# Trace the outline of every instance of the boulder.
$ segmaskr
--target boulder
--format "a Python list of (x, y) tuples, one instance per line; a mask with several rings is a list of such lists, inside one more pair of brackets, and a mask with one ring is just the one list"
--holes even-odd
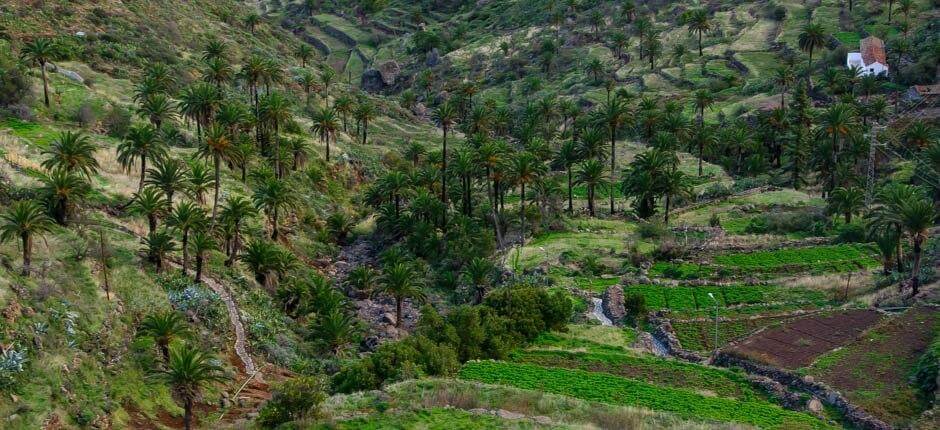
[(388, 313), (384, 313), (382, 316), (382, 322), (388, 324), (395, 325), (395, 324), (397, 320), (394, 314)]
[(603, 306), (604, 314), (617, 325), (624, 319), (626, 313), (624, 305), (623, 288), (619, 285), (613, 285), (606, 290), (603, 296)]
[(815, 414), (821, 413), (823, 410), (823, 406), (822, 402), (818, 399), (814, 397), (807, 402), (806, 407), (809, 411)]
[(389, 86), (393, 85), (396, 81), (401, 72), (401, 68), (397, 62), (393, 60), (390, 60), (380, 63), (377, 68), (385, 85)]
[(387, 86), (380, 71), (373, 68), (369, 68), (363, 72), (360, 85), (363, 90), (372, 93), (382, 92)]
[(433, 48), (427, 55), (425, 63), (427, 67), (434, 67), (440, 64), (440, 53), (437, 48)]
[(67, 70), (53, 64), (49, 65), (50, 70), (54, 71), (77, 83), (84, 85), (85, 81), (83, 77), (75, 71)]
[(503, 409), (499, 409), (496, 414), (499, 418), (509, 420), (517, 420), (525, 418), (524, 414), (508, 411)]

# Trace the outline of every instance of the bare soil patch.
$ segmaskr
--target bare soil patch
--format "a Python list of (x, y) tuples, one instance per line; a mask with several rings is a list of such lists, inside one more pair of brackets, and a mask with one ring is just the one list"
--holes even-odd
[(789, 369), (795, 369), (809, 365), (819, 356), (827, 352), (851, 343), (864, 332), (882, 319), (882, 315), (875, 310), (847, 310), (821, 314), (795, 319), (776, 327), (759, 332), (749, 337), (730, 350), (737, 354), (761, 362)]

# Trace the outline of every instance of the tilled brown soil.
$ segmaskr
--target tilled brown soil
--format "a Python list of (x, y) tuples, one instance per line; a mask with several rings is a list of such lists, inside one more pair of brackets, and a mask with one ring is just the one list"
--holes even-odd
[(866, 330), (882, 319), (882, 315), (874, 310), (846, 310), (813, 315), (792, 320), (777, 327), (765, 330), (753, 335), (731, 348), (731, 351), (754, 360), (789, 369), (795, 369), (809, 365), (819, 356), (827, 352), (850, 343)]

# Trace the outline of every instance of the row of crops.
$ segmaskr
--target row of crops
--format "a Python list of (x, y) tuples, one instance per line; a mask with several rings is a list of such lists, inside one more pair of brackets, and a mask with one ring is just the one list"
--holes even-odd
[(746, 305), (754, 305), (760, 309), (767, 306), (784, 303), (802, 304), (818, 306), (825, 304), (827, 300), (826, 294), (820, 291), (772, 286), (752, 286), (748, 285), (728, 286), (684, 286), (672, 287), (657, 285), (633, 285), (623, 289), (625, 295), (639, 295), (644, 297), (647, 308), (651, 310), (668, 310), (686, 313), (686, 311), (699, 311), (703, 314), (711, 314), (715, 308), (716, 302), (722, 308), (731, 306), (740, 307)]
[(674, 413), (681, 417), (690, 419), (745, 423), (764, 428), (784, 429), (797, 428), (830, 428), (827, 424), (806, 414), (786, 410), (768, 402), (756, 400), (740, 400), (707, 396), (685, 389), (659, 386), (610, 374), (574, 369), (541, 367), (533, 364), (489, 361), (474, 361), (466, 364), (459, 373), (460, 379), (513, 386), (518, 388), (535, 390), (617, 405), (637, 406)]
[(555, 350), (529, 350), (513, 353), (511, 357), (512, 361), (539, 365), (546, 367), (558, 367), (608, 373), (624, 377), (671, 387), (704, 390), (714, 393), (721, 397), (733, 398), (741, 400), (765, 400), (765, 396), (756, 391), (742, 375), (725, 369), (703, 366), (685, 362), (649, 356), (625, 353), (561, 351)]
[(710, 262), (700, 264), (688, 263), (656, 262), (650, 270), (651, 276), (682, 280), (724, 278), (737, 275), (741, 276), (772, 275), (797, 272), (814, 274), (851, 272), (873, 267), (879, 264), (876, 251), (870, 244), (840, 244), (797, 248), (788, 248), (776, 250), (722, 254), (714, 256)]

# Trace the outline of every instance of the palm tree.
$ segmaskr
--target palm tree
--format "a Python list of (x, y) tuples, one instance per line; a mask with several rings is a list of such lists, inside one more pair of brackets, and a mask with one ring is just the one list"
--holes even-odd
[(337, 113), (341, 115), (343, 128), (343, 132), (348, 132), (348, 115), (353, 113), (355, 106), (353, 99), (346, 95), (341, 95), (335, 99), (333, 103), (333, 108)]
[[(610, 147), (610, 182), (615, 183), (615, 171), (616, 165), (615, 161), (616, 153), (615, 148), (616, 142), (616, 138), (619, 127), (623, 125), (627, 120), (629, 113), (628, 109), (619, 97), (615, 97), (601, 105), (598, 112), (598, 120), (607, 127), (609, 135)], [(611, 216), (615, 213), (614, 202), (614, 193), (610, 193), (609, 199)]]
[(577, 172), (577, 183), (586, 185), (587, 190), (588, 206), (588, 210), (591, 217), (596, 217), (595, 202), (596, 190), (597, 186), (605, 183), (604, 177), (604, 168), (602, 163), (598, 159), (590, 158), (581, 163)]
[(94, 158), (97, 147), (87, 136), (80, 132), (65, 131), (59, 134), (47, 149), (43, 150), (42, 154), (49, 157), (41, 163), (43, 168), (50, 170), (61, 168), (70, 173), (80, 173), (87, 178), (96, 173), (99, 168), (98, 161)]
[(525, 232), (526, 208), (525, 193), (526, 185), (536, 182), (546, 171), (546, 165), (533, 154), (527, 151), (517, 153), (511, 160), (509, 168), (515, 181), (520, 187), (521, 191), (520, 196), (520, 201), (521, 241), (523, 246), (525, 243)]
[(285, 272), (291, 265), (290, 259), (293, 258), (293, 254), (284, 251), (272, 242), (259, 239), (251, 242), (246, 248), (244, 255), (241, 256), (241, 260), (246, 263), (254, 274), (255, 280), (265, 288), (269, 290), (273, 290), (277, 282), (277, 276)]
[(669, 222), (669, 218), (672, 199), (675, 196), (682, 196), (691, 194), (692, 190), (692, 183), (688, 175), (677, 169), (674, 164), (671, 169), (662, 174), (659, 185), (665, 198), (664, 211), (664, 225), (668, 226)]
[(403, 195), (410, 186), (410, 181), (407, 175), (400, 171), (392, 171), (385, 175), (381, 181), (381, 187), (384, 192), (389, 194), (394, 204), (396, 218), (400, 216), (401, 199)]
[[(324, 107), (315, 111), (312, 117), (313, 124), (311, 127), (311, 131), (317, 134), (321, 142), (325, 144), (325, 158), (328, 164), (330, 159), (330, 141), (336, 139), (336, 135), (339, 125), (337, 120), (336, 109)], [(345, 129), (345, 121), (344, 126)]]
[(146, 176), (147, 166), (147, 159), (156, 160), (164, 158), (167, 154), (165, 145), (154, 127), (149, 125), (137, 125), (131, 127), (124, 139), (117, 149), (117, 159), (124, 169), (130, 171), (131, 167), (140, 159), (140, 179), (137, 193), (140, 194), (143, 190)]
[(332, 67), (327, 65), (321, 69), (320, 77), (321, 83), (324, 93), (324, 98), (329, 98), (330, 88), (336, 76), (336, 71)]
[(485, 294), (487, 290), (491, 285), (495, 271), (494, 265), (488, 260), (482, 257), (478, 257), (473, 259), (464, 266), (461, 275), (467, 284), (472, 288), (474, 304), (478, 304), (482, 303)]
[(444, 207), (443, 218), (443, 223), (445, 230), (447, 227), (447, 179), (448, 175), (447, 170), (447, 162), (448, 158), (447, 151), (447, 140), (448, 132), (456, 121), (459, 115), (459, 108), (454, 101), (448, 99), (441, 104), (433, 113), (433, 119), (441, 128), (443, 132), (442, 149), (442, 183), (441, 200)]
[(184, 413), (184, 430), (192, 430), (192, 411), (195, 400), (207, 385), (224, 380), (222, 368), (209, 356), (197, 350), (192, 346), (184, 344), (178, 344), (170, 349), (167, 368), (159, 374), (159, 379), (171, 385), (174, 393), (183, 403)]
[(195, 272), (194, 279), (196, 283), (201, 283), (205, 261), (205, 253), (217, 249), (218, 245), (212, 235), (204, 231), (196, 231), (192, 236), (190, 244), (195, 257)]
[(162, 272), (165, 267), (165, 259), (167, 254), (176, 250), (176, 244), (172, 236), (164, 229), (150, 233), (147, 237), (141, 240), (146, 249), (147, 253), (147, 257), (150, 262), (154, 264), (158, 272)]
[(212, 170), (203, 160), (198, 159), (194, 159), (189, 161), (189, 174), (187, 178), (187, 192), (195, 201), (201, 205), (205, 205), (205, 195), (209, 189), (214, 187), (215, 181)]
[(165, 93), (156, 93), (142, 99), (138, 111), (139, 114), (150, 122), (156, 130), (160, 130), (164, 123), (175, 119), (177, 106)]
[(213, 224), (216, 218), (218, 206), (219, 194), (221, 182), (220, 173), (222, 159), (227, 158), (232, 151), (233, 145), (225, 128), (215, 122), (207, 131), (206, 138), (200, 148), (199, 152), (202, 157), (211, 158), (213, 163), (214, 177), (214, 185), (213, 206), (211, 216)]
[(89, 190), (88, 184), (80, 177), (61, 167), (53, 170), (47, 174), (44, 174), (40, 179), (43, 185), (41, 190), (47, 200), (48, 208), (56, 222), (61, 225), (67, 225), (72, 213), (72, 209), (76, 201), (84, 197)]
[(922, 150), (928, 146), (931, 142), (936, 141), (937, 133), (933, 127), (928, 123), (922, 120), (914, 120), (904, 131), (904, 141), (913, 149)]
[(197, 127), (197, 136), (200, 144), (203, 136), (203, 130), (211, 121), (221, 101), (222, 97), (218, 89), (214, 86), (206, 82), (198, 82), (185, 88), (179, 96), (179, 110), (185, 117), (195, 122)]
[(385, 267), (383, 271), (382, 281), (377, 288), (377, 293), (381, 293), (389, 295), (393, 297), (396, 303), (396, 318), (395, 327), (400, 328), (402, 324), (402, 307), (405, 299), (410, 299), (415, 303), (424, 301), (426, 296), (423, 290), (423, 280), (419, 273), (409, 264), (400, 261), (399, 263)]
[(188, 201), (179, 204), (171, 211), (167, 219), (167, 225), (175, 228), (180, 231), (182, 238), (181, 246), (183, 255), (182, 266), (183, 275), (186, 275), (188, 270), (189, 242), (189, 235), (192, 230), (200, 228), (205, 225), (206, 219), (205, 211), (198, 205)]
[(256, 210), (252, 203), (243, 197), (239, 196), (229, 196), (222, 208), (220, 216), (223, 225), (227, 227), (225, 248), (226, 254), (230, 257), (225, 261), (226, 266), (230, 266), (237, 259), (241, 244), (241, 227), (244, 220), (253, 216), (256, 214)]
[(40, 206), (31, 200), (24, 200), (13, 203), (0, 217), (0, 242), (6, 243), (17, 238), (21, 239), (22, 248), (23, 266), (21, 274), (28, 277), (30, 272), (33, 239), (37, 235), (41, 235), (51, 230), (53, 226), (53, 220), (48, 217)]
[(46, 65), (50, 62), (58, 55), (59, 49), (57, 45), (51, 40), (46, 38), (38, 38), (30, 42), (26, 43), (23, 47), (21, 53), (22, 59), (27, 63), (35, 64), (39, 66), (43, 83), (44, 97), (44, 104), (48, 109), (50, 106), (48, 84), (48, 79), (46, 69)]
[(922, 252), (922, 248), (929, 236), (929, 230), (933, 225), (937, 217), (937, 212), (930, 199), (922, 199), (911, 200), (903, 202), (895, 216), (907, 234), (911, 239), (913, 247), (913, 264), (911, 273), (912, 297), (917, 295), (920, 284), (920, 275)]
[(578, 147), (574, 140), (566, 140), (560, 147), (556, 154), (554, 162), (556, 166), (565, 169), (567, 181), (568, 212), (573, 213), (572, 180), (572, 167), (581, 159), (578, 152)]
[(712, 30), (714, 24), (706, 9), (696, 9), (691, 11), (686, 18), (686, 23), (690, 34), (697, 33), (698, 35), (698, 42), (699, 56), (703, 57), (703, 46), (702, 42), (703, 34)]
[(714, 94), (708, 88), (701, 88), (703, 89), (696, 90), (693, 95), (693, 104), (698, 113), (698, 122), (699, 128), (702, 128), (704, 124), (704, 110), (716, 102)]
[(212, 38), (207, 43), (205, 49), (204, 47), (202, 57), (203, 61), (208, 61), (225, 58), (228, 50), (227, 44), (223, 41), (218, 39)]
[(161, 191), (154, 187), (146, 187), (140, 192), (136, 194), (129, 208), (131, 213), (141, 216), (147, 217), (149, 227), (148, 234), (153, 233), (156, 229), (158, 225), (158, 219), (166, 214), (169, 208), (169, 204), (164, 195)]
[(773, 79), (775, 84), (780, 88), (781, 94), (780, 105), (782, 109), (786, 109), (785, 100), (785, 96), (790, 87), (795, 82), (795, 75), (792, 67), (788, 66), (778, 67), (775, 71)]
[(172, 206), (174, 194), (177, 192), (186, 190), (187, 178), (187, 167), (185, 163), (178, 159), (174, 158), (164, 158), (156, 162), (154, 167), (147, 170), (147, 177), (145, 180), (145, 185), (152, 185), (163, 191), (167, 199), (168, 205)]
[[(876, 200), (878, 205), (871, 210), (869, 214), (870, 219), (869, 226), (870, 230), (887, 229), (892, 229), (897, 237), (902, 237), (904, 227), (898, 215), (905, 202), (923, 199), (923, 194), (919, 188), (910, 185), (890, 182), (878, 191)], [(903, 264), (900, 240), (897, 244), (895, 262), (899, 273), (903, 271)]]
[(255, 190), (253, 196), (253, 200), (256, 208), (264, 210), (270, 221), (272, 228), (271, 240), (277, 240), (279, 237), (279, 228), (278, 219), (280, 210), (292, 207), (296, 201), (296, 197), (290, 185), (278, 179), (271, 178), (260, 184)]
[(812, 86), (811, 78), (812, 72), (812, 61), (814, 51), (819, 48), (824, 47), (827, 41), (827, 35), (824, 28), (820, 24), (811, 22), (805, 25), (798, 36), (798, 45), (801, 50), (808, 53), (807, 80), (810, 89)]
[(152, 338), (158, 347), (163, 358), (165, 364), (169, 364), (170, 346), (173, 340), (186, 338), (190, 336), (191, 332), (183, 316), (178, 312), (172, 310), (148, 315), (142, 320), (138, 329), (138, 334), (144, 336)]
[(405, 150), (403, 155), (407, 159), (411, 161), (414, 168), (417, 168), (421, 158), (428, 152), (422, 143), (416, 141), (412, 141)]
[(831, 214), (840, 214), (844, 215), (845, 223), (847, 224), (851, 223), (853, 214), (858, 212), (864, 205), (864, 201), (865, 197), (864, 192), (861, 188), (855, 187), (839, 187), (833, 190), (829, 198), (829, 205), (828, 209)]
[(301, 68), (306, 68), (307, 62), (310, 59), (314, 56), (314, 52), (312, 47), (305, 43), (301, 43), (294, 52), (294, 54), (301, 62)]
[(222, 86), (230, 81), (234, 77), (234, 72), (231, 66), (227, 60), (223, 58), (213, 58), (206, 61), (205, 67), (203, 71), (203, 78), (205, 82), (215, 85), (218, 91), (222, 92)]
[(340, 309), (333, 309), (318, 315), (311, 323), (310, 327), (311, 331), (310, 336), (324, 349), (334, 356), (338, 355), (344, 350), (349, 347), (358, 332), (358, 328), (356, 319), (348, 313)]
[(891, 275), (891, 269), (892, 261), (894, 257), (896, 248), (899, 244), (900, 237), (896, 233), (895, 229), (889, 226), (887, 228), (877, 226), (870, 229), (868, 235), (868, 240), (875, 243), (881, 256), (883, 267), (882, 273), (886, 276)]
[(260, 106), (260, 115), (259, 119), (264, 123), (270, 125), (273, 135), (273, 140), (275, 144), (274, 153), (274, 170), (278, 177), (282, 177), (283, 172), (281, 168), (281, 155), (279, 133), (280, 126), (288, 122), (292, 117), (290, 102), (284, 95), (279, 92), (272, 92), (261, 99)]
[[(843, 103), (836, 103), (828, 108), (823, 114), (820, 120), (820, 131), (822, 135), (831, 138), (831, 162), (833, 167), (838, 166), (838, 156), (842, 149), (840, 143), (852, 133), (856, 131), (857, 123), (855, 110), (851, 105)], [(832, 167), (828, 187), (828, 191), (832, 191), (837, 186), (836, 175), (836, 169)]]
[(600, 59), (595, 57), (588, 62), (586, 66), (586, 71), (592, 75), (595, 84), (600, 82), (600, 76), (604, 74), (605, 70), (604, 64)]
[(361, 127), (361, 144), (365, 145), (367, 142), (369, 122), (375, 118), (376, 112), (374, 107), (371, 103), (364, 99), (363, 99), (358, 102), (354, 112), (354, 116)]

